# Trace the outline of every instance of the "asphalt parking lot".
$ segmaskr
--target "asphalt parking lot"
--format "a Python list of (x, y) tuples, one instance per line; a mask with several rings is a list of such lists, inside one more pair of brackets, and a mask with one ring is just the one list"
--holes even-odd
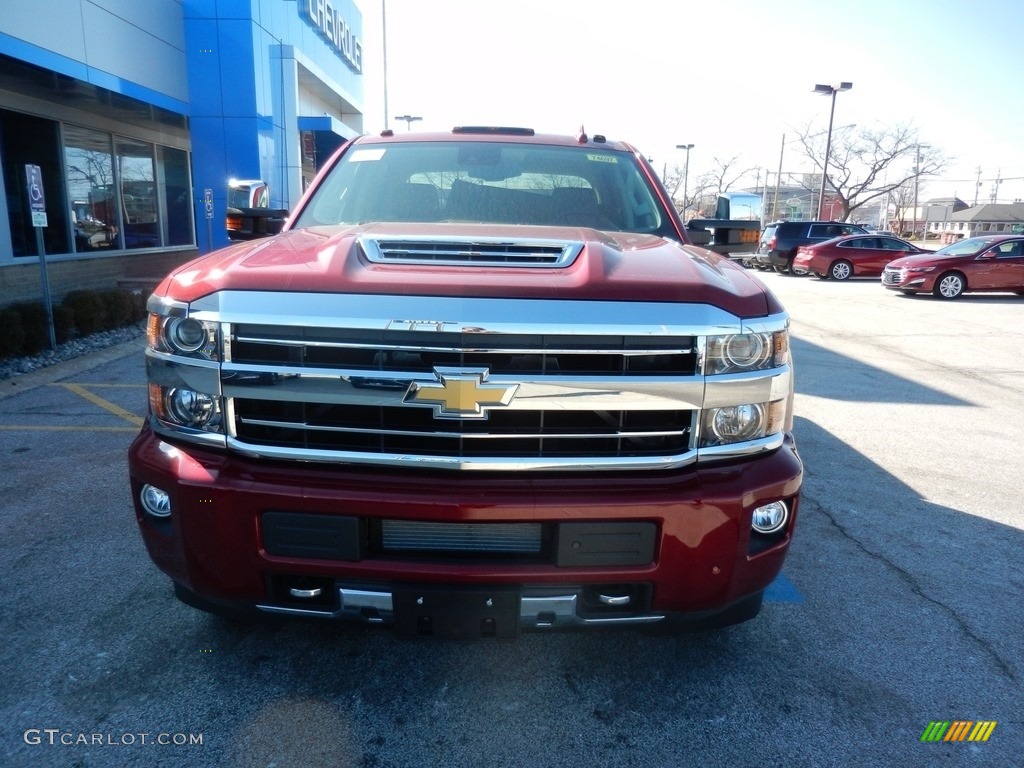
[[(141, 341), (0, 384), (0, 517), (3, 624), (7, 650), (0, 661), (0, 764), (7, 766), (690, 766), (1010, 766), (1024, 750), (1024, 718), (1020, 711), (1024, 650), (1024, 450), (1024, 300), (1008, 295), (967, 295), (955, 302), (887, 293), (875, 280), (831, 281), (758, 273), (790, 310), (797, 371), (797, 440), (807, 468), (804, 498), (792, 553), (759, 618), (724, 631), (668, 637), (627, 632), (522, 636), (517, 641), (467, 644), (400, 640), (389, 633), (292, 622), (252, 626), (227, 623), (180, 605), (142, 548), (129, 499), (125, 453), (146, 409)], [(923, 741), (933, 722), (990, 723), (987, 741)]]

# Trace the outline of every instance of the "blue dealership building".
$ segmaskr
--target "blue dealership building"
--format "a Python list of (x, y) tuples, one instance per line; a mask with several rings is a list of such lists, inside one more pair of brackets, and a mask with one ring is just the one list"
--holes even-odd
[(45, 198), (46, 225), (41, 238), (54, 295), (79, 287), (109, 287), (121, 280), (159, 275), (196, 254), (228, 244), (225, 223), (229, 182), (234, 179), (260, 180), (268, 184), (270, 208), (291, 209), (322, 164), (343, 141), (363, 131), (363, 13), (353, 0), (48, 0), (44, 8), (32, 0), (6, 0), (0, 24), (0, 305), (39, 298), (39, 253), (25, 166), (39, 166)]

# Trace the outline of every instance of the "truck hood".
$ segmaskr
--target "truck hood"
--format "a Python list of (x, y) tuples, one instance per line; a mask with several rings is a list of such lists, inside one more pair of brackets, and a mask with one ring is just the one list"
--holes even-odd
[[(649, 235), (604, 232), (585, 228), (504, 226), (465, 224), (375, 224), (347, 227), (319, 227), (288, 231), (269, 239), (239, 243), (187, 263), (170, 274), (155, 291), (156, 295), (187, 303), (221, 290), (518, 298), (550, 298), (592, 300), (705, 303), (716, 306), (744, 319), (782, 312), (779, 304), (758, 279), (727, 259), (700, 248)], [(367, 259), (356, 239), (360, 236), (443, 239), (501, 238), (509, 241), (532, 240), (574, 241), (584, 244), (580, 255), (564, 268), (536, 267), (375, 263)]]

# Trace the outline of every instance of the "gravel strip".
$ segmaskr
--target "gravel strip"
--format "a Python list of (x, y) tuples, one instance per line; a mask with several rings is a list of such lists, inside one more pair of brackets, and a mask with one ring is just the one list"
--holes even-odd
[(98, 333), (89, 336), (73, 339), (59, 345), (56, 350), (47, 350), (30, 356), (0, 359), (0, 380), (7, 379), (114, 346), (121, 343), (142, 338), (145, 334), (146, 322), (142, 321), (137, 324)]

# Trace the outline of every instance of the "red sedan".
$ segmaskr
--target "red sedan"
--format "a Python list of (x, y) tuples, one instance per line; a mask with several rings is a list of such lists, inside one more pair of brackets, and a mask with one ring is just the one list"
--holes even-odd
[(968, 291), (1005, 291), (1024, 295), (1024, 236), (998, 235), (969, 238), (949, 245), (933, 253), (901, 258), (889, 264), (882, 275), (882, 286), (908, 294), (931, 292), (939, 298), (953, 299)]
[(823, 279), (847, 280), (851, 277), (880, 276), (887, 264), (896, 259), (912, 254), (931, 253), (893, 236), (876, 234), (872, 235), (855, 234), (836, 238), (799, 248), (793, 262), (793, 272), (798, 273), (812, 273)]

